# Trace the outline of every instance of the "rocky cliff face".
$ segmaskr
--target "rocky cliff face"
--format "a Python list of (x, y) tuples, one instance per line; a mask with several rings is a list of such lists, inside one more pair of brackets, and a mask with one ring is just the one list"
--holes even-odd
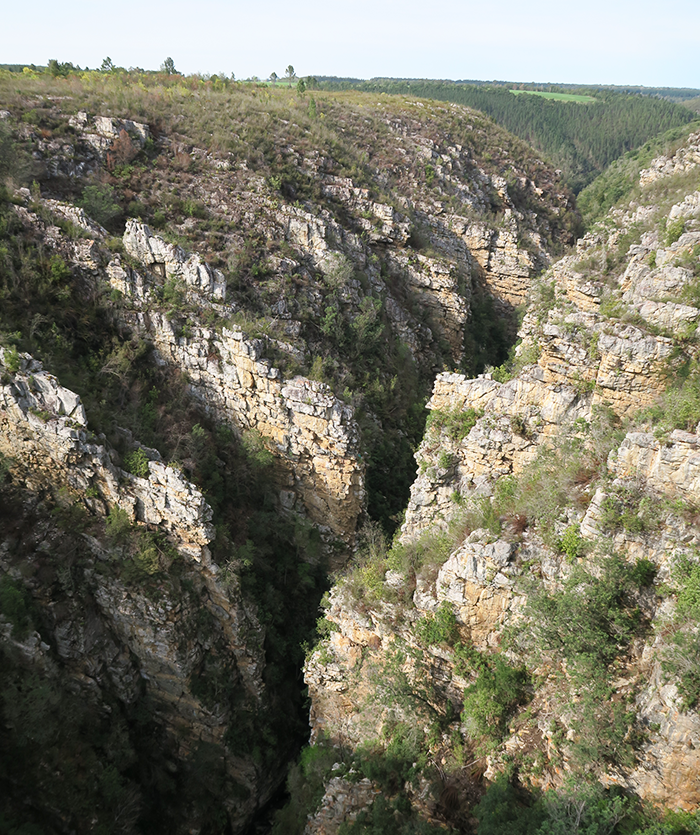
[[(315, 739), (329, 738), (342, 750), (376, 738), (387, 728), (424, 727), (424, 745), (440, 773), (440, 785), (462, 793), (448, 809), (437, 788), (427, 804), (407, 783), (404, 791), (421, 816), (463, 827), (471, 792), (460, 775), (465, 759), (494, 779), (509, 761), (524, 784), (560, 788), (570, 775), (594, 774), (603, 785), (618, 785), (646, 801), (668, 808), (696, 811), (699, 805), (697, 742), (700, 729), (693, 680), (696, 633), (687, 596), (697, 574), (697, 421), (697, 284), (700, 273), (700, 229), (697, 218), (697, 134), (672, 157), (658, 159), (640, 175), (638, 193), (631, 205), (616, 209), (532, 287), (514, 362), (471, 379), (456, 373), (438, 373), (430, 400), (428, 428), (416, 456), (418, 467), (398, 545), (383, 550), (370, 540), (359, 564), (330, 593), (325, 638), (306, 663)], [(618, 602), (605, 611), (635, 619), (605, 639), (590, 620), (612, 571)], [(518, 663), (532, 670), (531, 689), (517, 694)]]
[[(123, 294), (139, 311), (128, 318), (152, 341), (162, 358), (187, 373), (194, 391), (223, 422), (231, 422), (240, 430), (254, 430), (270, 441), (281, 460), (284, 473), (279, 501), (286, 510), (304, 513), (337, 538), (351, 541), (364, 500), (364, 469), (360, 457), (360, 439), (352, 408), (335, 397), (327, 385), (298, 376), (285, 381), (277, 368), (261, 356), (265, 346), (258, 340), (247, 340), (241, 330), (202, 328), (188, 319), (175, 325), (155, 307), (155, 287), (148, 288), (143, 278), (114, 259), (107, 267), (111, 286)], [(148, 267), (163, 264), (165, 280), (180, 279), (205, 298), (223, 301), (225, 287), (222, 274), (209, 270), (196, 255), (190, 257), (151, 234), (148, 227), (129, 220), (124, 237), (125, 251)], [(194, 321), (201, 315), (197, 307)], [(133, 287), (144, 288), (133, 293)]]
[[(232, 754), (224, 736), (232, 720), (230, 705), (211, 685), (218, 664), (225, 671), (226, 687), (236, 692), (240, 709), (255, 712), (267, 708), (264, 682), (264, 631), (234, 577), (221, 575), (207, 548), (214, 537), (212, 513), (201, 492), (176, 469), (163, 463), (156, 451), (137, 446), (144, 465), (139, 476), (115, 466), (115, 451), (89, 431), (79, 395), (65, 388), (28, 355), (17, 355), (0, 348), (0, 456), (12, 485), (3, 489), (4, 521), (0, 557), (4, 586), (2, 626), (6, 652), (3, 662), (8, 675), (13, 657), (29, 675), (47, 676), (59, 699), (62, 688), (86, 701), (98, 724), (108, 718), (117, 699), (124, 757), (147, 756), (155, 772), (170, 773), (193, 808), (180, 811), (179, 828), (201, 824), (208, 814), (186, 784), (195, 761), (203, 752), (228, 788), (227, 811), (235, 826), (241, 826), (277, 784), (272, 773), (263, 778), (249, 756)], [(143, 788), (107, 745), (105, 759), (91, 779), (107, 781), (109, 768), (114, 769), (115, 793), (98, 818), (119, 831), (130, 831), (147, 803)], [(160, 750), (146, 752), (124, 716), (138, 710), (157, 717)], [(30, 745), (40, 738), (31, 722), (52, 722), (52, 715), (37, 716), (25, 705)], [(24, 588), (31, 603), (14, 608), (8, 605), (8, 589)], [(101, 747), (86, 729), (87, 756)], [(32, 696), (27, 679), (20, 686), (20, 700)], [(56, 764), (59, 773), (72, 768), (70, 756)]]

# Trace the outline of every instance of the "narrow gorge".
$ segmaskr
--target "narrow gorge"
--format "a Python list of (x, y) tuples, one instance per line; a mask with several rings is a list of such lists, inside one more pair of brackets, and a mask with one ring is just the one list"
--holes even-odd
[(692, 818), (700, 803), (697, 616), (700, 405), (696, 328), (700, 317), (700, 134), (686, 131), (633, 171), (625, 197), (587, 232), (561, 174), (486, 117), (464, 106), (381, 94), (296, 91), (192, 78), (139, 84), (100, 73), (54, 80), (29, 73), (0, 87), (3, 192), (0, 207), (0, 693), (0, 829), (15, 833), (219, 833), (506, 832), (509, 813), (543, 834), (558, 808), (578, 797), (615, 825), (664, 810)]

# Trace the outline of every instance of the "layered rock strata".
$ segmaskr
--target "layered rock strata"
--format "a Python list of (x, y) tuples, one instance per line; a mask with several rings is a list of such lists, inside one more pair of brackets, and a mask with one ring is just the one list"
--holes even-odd
[[(188, 323), (188, 336), (163, 313), (152, 309), (158, 283), (113, 260), (107, 268), (111, 286), (125, 295), (135, 308), (128, 319), (152, 340), (162, 359), (188, 373), (193, 393), (223, 421), (231, 423), (241, 431), (254, 430), (264, 437), (278, 455), (283, 472), (279, 503), (286, 509), (304, 513), (334, 536), (351, 542), (364, 501), (364, 466), (360, 458), (359, 433), (351, 408), (334, 396), (327, 385), (300, 377), (284, 380), (278, 369), (262, 356), (263, 342), (247, 338), (240, 329), (223, 327), (219, 330)], [(147, 225), (129, 222), (124, 239), (126, 249), (148, 266), (163, 265), (163, 278), (180, 278), (203, 299), (222, 300), (224, 293), (221, 274), (208, 268), (197, 256), (189, 256), (150, 233)]]

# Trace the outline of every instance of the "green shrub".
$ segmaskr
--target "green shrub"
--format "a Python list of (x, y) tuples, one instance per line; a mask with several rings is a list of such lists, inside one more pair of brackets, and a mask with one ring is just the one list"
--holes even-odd
[(270, 468), (274, 465), (275, 459), (274, 455), (270, 450), (265, 442), (265, 438), (260, 433), (255, 430), (246, 430), (243, 434), (242, 445), (249, 462), (254, 469), (260, 472), (269, 472)]
[(184, 212), (188, 217), (193, 218), (203, 219), (207, 218), (208, 214), (206, 207), (201, 202), (194, 200), (186, 200), (183, 206)]
[(143, 449), (140, 447), (127, 454), (124, 458), (124, 467), (128, 472), (141, 478), (148, 478), (149, 472), (149, 459)]
[[(496, 536), (500, 536), (502, 532), (502, 527), (499, 502), (487, 496), (482, 496), (470, 501), (466, 510), (462, 517), (465, 531), (473, 531), (479, 529), (486, 529)], [(497, 492), (506, 484), (514, 483), (511, 479), (505, 478), (498, 481)]]
[(340, 631), (339, 626), (334, 622), (325, 617), (319, 617), (316, 623), (316, 632), (321, 640), (329, 638), (332, 633)]
[(398, 636), (389, 649), (370, 667), (369, 678), (372, 688), (364, 706), (376, 714), (377, 705), (390, 720), (399, 718), (402, 722), (409, 722), (413, 733), (419, 734), (414, 744), (422, 744), (424, 729), (445, 719), (443, 708), (444, 696), (440, 695), (438, 685), (426, 661), (426, 655), (421, 649), (412, 647)]
[(666, 246), (670, 246), (679, 240), (684, 231), (685, 225), (685, 218), (681, 217), (667, 224), (665, 240)]
[(452, 441), (460, 441), (467, 436), (483, 413), (470, 408), (462, 410), (458, 409), (450, 410), (431, 410), (426, 423), (426, 431), (432, 431), (446, 434)]
[(659, 429), (681, 429), (692, 432), (700, 421), (700, 375), (694, 367), (688, 375), (674, 375), (674, 384), (667, 388), (659, 402), (654, 406), (646, 410), (640, 414), (640, 420), (648, 420)]
[(133, 561), (138, 569), (145, 574), (150, 575), (157, 573), (160, 568), (160, 558), (158, 548), (154, 542), (145, 542), (133, 557)]
[(426, 531), (418, 539), (405, 543), (395, 542), (386, 555), (386, 566), (392, 570), (402, 573), (407, 577), (433, 571), (441, 566), (448, 558), (451, 552), (459, 540), (458, 527), (454, 530), (444, 531), (437, 529)]
[(13, 625), (15, 638), (21, 640), (27, 636), (32, 626), (26, 590), (6, 574), (0, 578), (0, 613)]
[(85, 210), (88, 216), (103, 226), (108, 227), (121, 215), (121, 208), (117, 202), (113, 186), (97, 183), (85, 187), (82, 198), (79, 203)]
[(632, 807), (632, 801), (617, 788), (607, 791), (598, 783), (582, 782), (571, 783), (559, 790), (548, 790), (542, 798), (542, 806), (546, 816), (536, 835), (595, 835), (610, 835), (616, 828), (617, 824), (627, 817)]
[(569, 525), (559, 539), (558, 544), (559, 550), (567, 556), (569, 560), (573, 560), (582, 555), (585, 547), (585, 541), (580, 533), (580, 525), (576, 524)]
[(677, 596), (677, 601), (674, 622), (675, 627), (669, 647), (663, 653), (662, 667), (666, 675), (677, 684), (685, 709), (695, 709), (700, 702), (700, 633), (697, 628), (697, 624), (700, 619), (700, 563), (685, 556), (680, 556), (673, 566), (672, 576)]
[(283, 808), (275, 812), (271, 835), (302, 835), (307, 822), (307, 816), (315, 812), (325, 792), (325, 785), (332, 773), (331, 769), (339, 757), (339, 752), (322, 738), (316, 745), (304, 748), (297, 763), (290, 768), (286, 784), (289, 800)]
[(700, 814), (688, 812), (666, 810), (662, 813), (658, 810), (652, 809), (639, 821), (635, 821), (636, 825), (633, 835), (700, 835)]
[(456, 618), (452, 605), (447, 601), (442, 601), (434, 614), (427, 615), (419, 620), (416, 624), (416, 634), (423, 643), (427, 645), (452, 644), (458, 639), (459, 635)]
[(586, 687), (595, 679), (606, 678), (608, 668), (642, 626), (640, 612), (634, 599), (640, 585), (638, 569), (616, 555), (602, 558), (598, 561), (595, 574), (579, 563), (574, 565), (560, 592), (547, 592), (538, 581), (529, 587), (525, 612), (528, 625), (521, 630), (522, 636), (529, 635), (531, 646), (566, 661), (568, 673), (576, 683)]
[(186, 298), (186, 288), (183, 280), (175, 276), (171, 276), (164, 284), (162, 293), (164, 302), (168, 309), (168, 313), (180, 312), (183, 308)]
[(110, 541), (116, 544), (124, 544), (130, 536), (132, 529), (132, 525), (128, 513), (123, 509), (115, 505), (110, 510), (106, 518), (106, 532)]
[(527, 585), (524, 621), (508, 636), (526, 652), (530, 665), (560, 662), (565, 664), (569, 691), (577, 706), (570, 724), (575, 736), (568, 743), (571, 762), (577, 771), (585, 773), (607, 761), (629, 765), (634, 762), (634, 746), (639, 742), (633, 731), (634, 713), (625, 703), (614, 700), (610, 682), (616, 660), (627, 651), (633, 638), (644, 634), (647, 627), (636, 600), (641, 586), (649, 582), (649, 567), (643, 562), (633, 565), (614, 555), (599, 558), (589, 569), (579, 562), (574, 564), (560, 591), (548, 592), (541, 581), (533, 580)]
[[(555, 536), (555, 522), (560, 519), (564, 508), (576, 503), (579, 495), (578, 485), (582, 475), (590, 473), (590, 479), (604, 464), (608, 448), (607, 439), (589, 438), (585, 444), (570, 430), (559, 436), (556, 448), (541, 447), (535, 460), (516, 476), (502, 477), (497, 481), (492, 504), (494, 517), (498, 519), (526, 520), (528, 525), (536, 526), (539, 534), (549, 546), (556, 547), (559, 541)], [(568, 535), (567, 542), (573, 546), (573, 532)], [(601, 431), (604, 423), (597, 425), (596, 432)], [(488, 526), (498, 534), (497, 526)]]
[(437, 466), (442, 469), (449, 469), (453, 465), (454, 461), (453, 455), (445, 450), (442, 450), (438, 457)]
[(479, 802), (474, 808), (473, 813), (478, 822), (478, 835), (531, 835), (535, 835), (544, 817), (544, 811), (540, 804), (534, 803), (534, 799), (521, 789), (519, 790), (512, 784), (508, 774), (500, 774), (488, 788)]
[(8, 371), (13, 374), (17, 373), (19, 371), (21, 360), (19, 353), (15, 347), (6, 347), (4, 353), (4, 363)]
[[(435, 529), (426, 532), (416, 540), (405, 543), (396, 542), (389, 548), (383, 531), (378, 523), (371, 522), (364, 526), (360, 534), (358, 551), (343, 581), (345, 586), (356, 600), (370, 603), (389, 597), (409, 603), (413, 587), (412, 583), (416, 575), (433, 572), (447, 560), (456, 541), (456, 534)], [(405, 589), (392, 589), (385, 584), (384, 579), (387, 569), (403, 574), (407, 582)]]
[(641, 588), (648, 587), (653, 584), (657, 571), (656, 565), (651, 561), (645, 558), (640, 558), (635, 562), (630, 575), (631, 580)]
[(569, 743), (569, 760), (575, 772), (585, 774), (608, 765), (632, 768), (636, 761), (636, 748), (642, 741), (641, 735), (635, 731), (635, 710), (624, 701), (617, 700), (615, 690), (599, 678), (591, 682), (590, 686), (578, 694), (575, 702), (576, 708), (570, 724), (574, 737)]
[(500, 654), (487, 657), (482, 656), (481, 667), (476, 681), (465, 690), (462, 719), (472, 736), (484, 736), (492, 742), (500, 741), (506, 731), (508, 719), (517, 705), (521, 704), (525, 700), (530, 677), (523, 666), (512, 667)]
[(604, 530), (611, 531), (624, 530), (631, 533), (637, 534), (657, 529), (661, 523), (661, 503), (649, 496), (644, 494), (642, 488), (636, 485), (619, 485), (612, 492), (606, 496), (601, 505), (601, 522)]

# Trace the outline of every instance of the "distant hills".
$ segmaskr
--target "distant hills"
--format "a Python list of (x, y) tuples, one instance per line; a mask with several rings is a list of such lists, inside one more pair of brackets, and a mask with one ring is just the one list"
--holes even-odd
[[(663, 88), (520, 84), (509, 82), (442, 81), (422, 79), (374, 79), (366, 81), (356, 79), (320, 77), (316, 80), (322, 89), (356, 89), (362, 91), (409, 95), (459, 103), (478, 109), (546, 155), (561, 170), (568, 185), (577, 193), (590, 183), (614, 160), (671, 129), (690, 123), (697, 117), (692, 110), (700, 90), (685, 88)], [(511, 90), (545, 93), (574, 94), (595, 99), (594, 103), (558, 100), (538, 95), (512, 95)]]

